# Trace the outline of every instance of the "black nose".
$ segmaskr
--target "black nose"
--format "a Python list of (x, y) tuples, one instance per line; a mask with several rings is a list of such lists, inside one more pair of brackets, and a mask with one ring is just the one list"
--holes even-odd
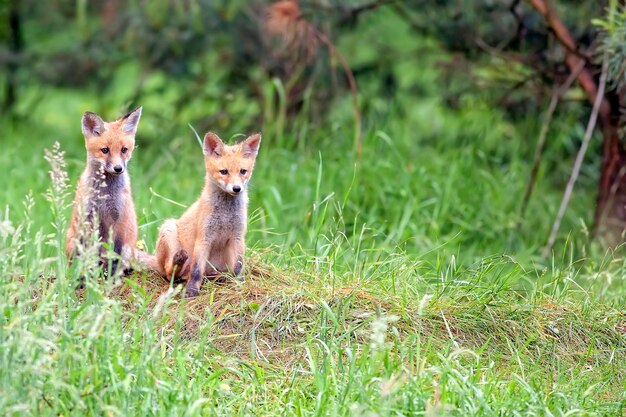
[(117, 173), (121, 173), (123, 171), (123, 167), (119, 165), (114, 167), (114, 171)]
[(233, 187), (233, 192), (238, 193), (241, 191), (241, 187), (237, 185), (236, 185), (234, 186)]

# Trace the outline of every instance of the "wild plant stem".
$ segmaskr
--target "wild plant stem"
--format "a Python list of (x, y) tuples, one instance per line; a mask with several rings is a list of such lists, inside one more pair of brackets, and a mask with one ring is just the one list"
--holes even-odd
[(564, 83), (553, 91), (553, 92), (539, 137), (534, 155), (533, 163), (528, 181), (525, 190), (520, 209), (519, 217), (516, 229), (519, 230), (522, 225), (527, 207), (535, 185), (540, 163), (542, 159), (548, 132), (549, 132), (553, 116), (555, 112), (560, 99), (569, 89), (584, 67), (584, 62), (581, 62), (576, 70), (572, 72)]
[(608, 66), (608, 57), (605, 55), (603, 59), (602, 70), (597, 93), (589, 120), (582, 143), (577, 155), (572, 171), (566, 187), (560, 207), (551, 231), (547, 244), (542, 252), (543, 258), (547, 257), (550, 253), (554, 244), (562, 220), (568, 205), (574, 186), (579, 174), (582, 163), (596, 124), (600, 108), (603, 102), (607, 78)]

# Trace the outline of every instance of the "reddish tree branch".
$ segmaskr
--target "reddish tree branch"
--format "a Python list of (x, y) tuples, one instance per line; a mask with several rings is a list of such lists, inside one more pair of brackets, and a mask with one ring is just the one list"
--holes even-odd
[(345, 59), (328, 36), (311, 25), (318, 39), (327, 46), (331, 54), (338, 60), (342, 67), (346, 76), (353, 99), (353, 106), (355, 121), (355, 146), (357, 163), (360, 164), (362, 152), (362, 129), (361, 114), (358, 102), (358, 91), (356, 82), (352, 71), (349, 65)]
[[(620, 109), (605, 95), (598, 97), (598, 85), (589, 67), (587, 67), (579, 74), (578, 81), (585, 93), (589, 102), (594, 103), (599, 102), (598, 114), (603, 138), (601, 171), (594, 220), (593, 234), (607, 237), (612, 240), (611, 245), (623, 241), (622, 231), (626, 228), (626, 181), (623, 172), (623, 168), (626, 164), (626, 153), (620, 140), (619, 129)], [(576, 45), (570, 33), (559, 17), (549, 5), (549, 0), (528, 0), (531, 5), (542, 15), (559, 43), (565, 47), (565, 62), (572, 72), (581, 62), (586, 65), (590, 63), (576, 52)], [(620, 0), (620, 4), (624, 4), (624, 0)]]
[[(572, 73), (583, 63), (585, 65), (585, 60), (577, 52), (576, 44), (569, 31), (557, 14), (554, 13), (547, 0), (528, 0), (531, 4), (544, 18), (547, 24), (552, 30), (559, 43), (563, 45), (566, 50), (566, 54), (565, 61)], [(594, 104), (598, 89), (597, 83), (589, 69), (585, 68), (580, 73), (577, 80), (585, 92), (590, 103)], [(599, 112), (600, 120), (604, 123), (609, 121), (611, 114), (610, 103), (605, 98), (601, 101)]]

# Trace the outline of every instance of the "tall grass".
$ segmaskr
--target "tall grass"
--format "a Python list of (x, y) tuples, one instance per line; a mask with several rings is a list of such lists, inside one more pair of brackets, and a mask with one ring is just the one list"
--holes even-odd
[[(154, 276), (132, 276), (121, 287), (78, 261), (67, 267), (62, 252), (68, 197), (60, 148), (47, 153), (53, 175), (46, 205), (50, 210), (47, 223), (33, 219), (37, 204), (27, 196), (19, 223), (8, 208), (3, 216), (0, 296), (1, 326), (0, 410), (7, 415), (35, 414), (40, 415), (363, 415), (561, 415), (620, 414), (623, 404), (625, 349), (622, 313), (594, 302), (593, 289), (583, 283), (594, 266), (560, 262), (540, 275), (506, 255), (459, 263), (462, 253), (448, 254), (445, 245), (419, 256), (390, 245), (388, 237), (355, 218), (345, 217), (365, 170), (350, 172), (343, 193), (324, 193), (324, 180), (332, 166), (317, 158), (309, 182), (311, 200), (300, 245), (283, 244), (270, 249), (258, 239), (250, 253), (245, 284), (221, 285), (207, 282), (199, 299), (185, 301), (179, 289)], [(86, 273), (86, 289), (77, 292), (75, 283)], [(178, 209), (161, 200), (162, 208)], [(262, 170), (256, 182), (269, 174)]]

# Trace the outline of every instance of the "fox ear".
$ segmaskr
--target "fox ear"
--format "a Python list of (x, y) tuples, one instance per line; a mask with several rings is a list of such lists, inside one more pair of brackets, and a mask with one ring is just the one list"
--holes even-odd
[(105, 130), (104, 122), (101, 117), (96, 114), (92, 112), (85, 112), (83, 115), (81, 123), (82, 123), (82, 132), (85, 137), (91, 137), (100, 136)]
[(122, 117), (123, 123), (122, 128), (124, 133), (128, 135), (136, 135), (137, 128), (142, 112), (142, 107), (140, 106)]
[(220, 156), (223, 150), (224, 144), (222, 140), (220, 139), (218, 135), (213, 132), (208, 132), (204, 137), (203, 153), (207, 156), (213, 155)]
[(242, 148), (244, 153), (244, 157), (253, 158), (257, 156), (261, 140), (261, 133), (257, 133), (250, 136), (244, 141), (242, 143)]

